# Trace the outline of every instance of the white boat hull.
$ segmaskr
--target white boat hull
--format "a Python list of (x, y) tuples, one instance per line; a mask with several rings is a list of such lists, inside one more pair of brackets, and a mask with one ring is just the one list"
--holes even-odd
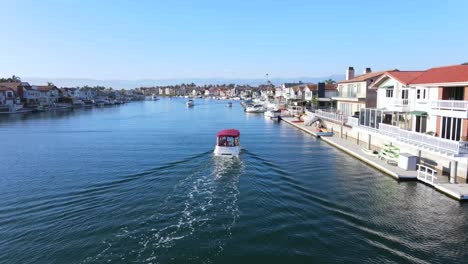
[(245, 112), (250, 113), (263, 113), (267, 110), (263, 107), (246, 107)]
[(281, 114), (280, 112), (270, 111), (266, 111), (264, 114), (265, 117), (268, 118), (279, 118)]
[(221, 146), (215, 146), (214, 154), (218, 156), (239, 156), (240, 150), (240, 146), (227, 147)]

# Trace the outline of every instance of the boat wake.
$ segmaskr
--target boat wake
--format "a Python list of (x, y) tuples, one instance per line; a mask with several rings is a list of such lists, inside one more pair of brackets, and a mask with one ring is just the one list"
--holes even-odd
[[(111, 238), (103, 241), (104, 249), (96, 256), (87, 258), (84, 262), (129, 260), (145, 263), (164, 263), (178, 259), (187, 262), (201, 262), (208, 263), (222, 252), (225, 244), (231, 236), (231, 229), (235, 224), (239, 216), (237, 201), (239, 193), (238, 185), (239, 179), (245, 169), (241, 159), (218, 157), (208, 153), (184, 164), (191, 170), (175, 184), (170, 193), (154, 214), (135, 225), (128, 225), (122, 228)], [(121, 245), (129, 245), (128, 250), (122, 250)], [(178, 256), (175, 258), (168, 259), (167, 256)]]

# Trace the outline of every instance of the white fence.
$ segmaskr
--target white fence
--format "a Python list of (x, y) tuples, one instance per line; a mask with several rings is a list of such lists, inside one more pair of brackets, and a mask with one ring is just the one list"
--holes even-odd
[(346, 116), (339, 114), (318, 110), (313, 114), (322, 119), (354, 127), (374, 133), (376, 133), (391, 137), (399, 141), (431, 149), (435, 151), (446, 152), (453, 154), (468, 154), (468, 142), (460, 142), (446, 139), (425, 134), (401, 129), (399, 127), (386, 124), (380, 123), (378, 128), (373, 128), (359, 125), (359, 119), (357, 118)]
[(427, 183), (433, 185), (435, 184), (435, 180), (437, 180), (437, 177), (434, 175), (436, 174), (435, 170), (426, 166), (419, 164), (417, 164), (418, 169), (417, 172), (417, 178), (422, 181)]
[(401, 129), (399, 127), (393, 126), (387, 124), (379, 123), (379, 129), (372, 130), (378, 133), (394, 138), (399, 141), (421, 146), (438, 151), (449, 152), (455, 154), (464, 154), (468, 153), (468, 142), (462, 142), (454, 141), (425, 134)]
[(350, 116), (346, 117), (346, 125), (353, 127), (357, 127), (359, 124), (359, 119), (354, 117), (348, 117)]
[(326, 112), (321, 110), (317, 110), (316, 112), (315, 110), (315, 116), (316, 116), (322, 119), (336, 122), (341, 123), (345, 123), (346, 119), (346, 117), (340, 114), (339, 114), (332, 112)]

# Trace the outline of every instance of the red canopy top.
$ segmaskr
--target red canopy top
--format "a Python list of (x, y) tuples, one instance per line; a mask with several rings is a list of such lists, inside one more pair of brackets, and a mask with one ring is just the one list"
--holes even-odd
[(232, 137), (239, 137), (240, 135), (240, 134), (239, 130), (233, 129), (224, 129), (226, 130), (222, 130), (218, 132), (216, 136), (219, 137), (225, 136)]

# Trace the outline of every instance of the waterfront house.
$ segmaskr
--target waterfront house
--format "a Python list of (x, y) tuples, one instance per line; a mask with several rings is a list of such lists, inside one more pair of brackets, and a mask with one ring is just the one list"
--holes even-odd
[(39, 92), (39, 104), (48, 106), (57, 103), (59, 99), (62, 95), (61, 91), (55, 86), (51, 85), (41, 86), (33, 85), (32, 88), (33, 89)]
[(376, 89), (378, 94), (377, 108), (382, 111), (382, 123), (391, 125), (414, 132), (425, 133), (446, 139), (458, 141), (462, 139), (468, 139), (468, 65), (456, 65), (452, 66), (438, 67), (423, 71), (391, 71), (387, 72), (375, 82), (372, 87)]
[(294, 87), (304, 85), (301, 83), (283, 83), (281, 86), (282, 91), (281, 94), (285, 101), (292, 100), (296, 100), (297, 94), (298, 96), (297, 89), (294, 89)]
[(238, 96), (238, 92), (237, 88), (233, 87), (235, 88), (230, 88), (229, 91), (229, 95), (230, 97), (234, 97)]
[(90, 101), (90, 100), (94, 100), (96, 98), (97, 94), (96, 90), (91, 88), (92, 87), (84, 87), (80, 89), (79, 88), (78, 96), (80, 99)]
[(15, 82), (9, 81), (11, 82), (0, 82), (0, 86), (5, 87), (11, 88), (19, 98), (23, 98), (23, 93), (24, 89), (29, 88), (31, 87), (29, 83), (25, 82)]
[(79, 96), (79, 88), (75, 88), (61, 87), (60, 90), (62, 94), (63, 97), (74, 98), (78, 98)]
[(275, 101), (276, 99), (279, 103), (283, 103), (285, 99), (283, 93), (283, 88), (280, 86), (273, 88), (275, 89), (274, 93)]
[(219, 89), (219, 94), (221, 97), (225, 97), (228, 96), (228, 90), (226, 89)]
[(366, 68), (362, 75), (355, 77), (354, 67), (349, 67), (346, 72), (346, 80), (338, 82), (338, 92), (336, 96), (331, 98), (337, 101), (337, 109), (339, 113), (345, 116), (352, 116), (359, 112), (361, 108), (375, 108), (377, 100), (377, 93), (375, 89), (370, 89), (370, 86), (385, 73), (385, 71), (377, 72), (372, 72), (370, 68)]
[(304, 90), (304, 101), (311, 102), (315, 100), (315, 104), (313, 107), (321, 109), (325, 109), (336, 108), (336, 101), (331, 98), (338, 96), (337, 95), (337, 86), (334, 84), (326, 84), (322, 82), (317, 83), (319, 84), (307, 84)]
[(23, 100), (25, 103), (27, 108), (28, 107), (35, 107), (39, 105), (40, 104), (41, 92), (36, 89), (34, 89), (31, 87), (25, 87), (23, 90)]
[(23, 108), (22, 107), (19, 96), (17, 96), (17, 94), (14, 89), (4, 86), (0, 86), (0, 112), (13, 112), (21, 108)]
[(175, 92), (173, 88), (167, 87), (166, 86), (164, 93), (166, 96), (174, 96), (175, 94)]
[(308, 101), (308, 102), (312, 101), (313, 98), (318, 96), (317, 95), (318, 91), (317, 86), (316, 84), (307, 84), (304, 90), (304, 100)]

